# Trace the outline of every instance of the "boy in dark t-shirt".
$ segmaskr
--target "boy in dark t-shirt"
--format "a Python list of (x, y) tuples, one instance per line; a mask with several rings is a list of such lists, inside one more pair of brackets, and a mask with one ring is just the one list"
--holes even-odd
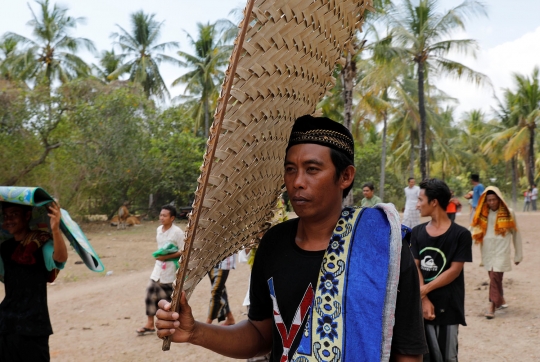
[(420, 184), (420, 194), (417, 206), (423, 216), (431, 216), (432, 220), (428, 222), (417, 226), (413, 229), (411, 239), (411, 249), (420, 272), (421, 293), (426, 335), (430, 355), (424, 357), (424, 361), (457, 361), (457, 342), (458, 324), (466, 326), (464, 308), (464, 298), (465, 294), (463, 264), (472, 261), (472, 240), (470, 232), (463, 227), (452, 222), (446, 213), (446, 208), (451, 196), (449, 188), (443, 181), (435, 179), (427, 179)]

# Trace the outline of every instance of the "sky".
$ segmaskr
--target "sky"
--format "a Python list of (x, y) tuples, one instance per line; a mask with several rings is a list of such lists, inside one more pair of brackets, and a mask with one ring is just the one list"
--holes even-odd
[[(502, 88), (513, 88), (512, 72), (529, 75), (534, 67), (540, 64), (540, 1), (536, 0), (490, 0), (487, 6), (488, 17), (477, 17), (468, 21), (466, 31), (456, 34), (456, 38), (475, 38), (481, 46), (476, 58), (452, 53), (449, 58), (462, 62), (474, 69), (485, 74), (491, 79), (492, 87), (477, 87), (464, 82), (440, 78), (434, 83), (449, 95), (460, 101), (455, 113), (458, 120), (463, 112), (476, 108), (482, 109), (489, 114), (491, 108), (496, 106), (494, 95), (500, 96)], [(94, 42), (98, 51), (111, 50), (113, 41), (110, 37), (111, 33), (118, 31), (117, 24), (130, 31), (129, 14), (139, 10), (155, 14), (155, 19), (163, 22), (161, 42), (178, 41), (182, 51), (193, 53), (185, 33), (197, 35), (197, 23), (213, 22), (218, 19), (225, 18), (233, 19), (228, 13), (235, 8), (243, 8), (247, 2), (239, 0), (113, 0), (60, 0), (55, 3), (68, 8), (70, 16), (86, 18), (86, 24), (78, 27), (72, 35), (90, 39)], [(30, 7), (37, 11), (37, 3), (20, 0), (0, 0), (0, 36), (8, 30), (31, 38), (31, 28), (25, 24), (31, 19)], [(162, 74), (172, 96), (178, 95), (184, 91), (181, 87), (170, 88), (172, 81), (187, 71), (167, 64), (161, 66)], [(439, 0), (441, 12), (460, 3), (453, 0)], [(90, 53), (85, 52), (80, 54), (88, 62), (97, 63), (97, 59)], [(169, 52), (173, 57), (175, 52)]]

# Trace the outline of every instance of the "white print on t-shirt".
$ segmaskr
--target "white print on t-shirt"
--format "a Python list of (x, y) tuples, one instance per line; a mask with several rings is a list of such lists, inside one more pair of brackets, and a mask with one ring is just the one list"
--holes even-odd
[(421, 268), (422, 270), (431, 271), (437, 271), (438, 268), (433, 259), (431, 256), (428, 255), (424, 257), (424, 258), (421, 262)]
[(437, 266), (434, 259), (429, 255), (424, 256), (421, 262), (421, 270), (429, 272), (438, 272), (434, 277), (425, 279), (425, 282), (429, 282), (437, 278), (444, 269), (447, 263), (446, 256), (440, 249), (432, 247), (426, 247), (419, 252), (420, 256), (429, 250), (437, 252), (441, 256), (442, 260), (442, 266)]

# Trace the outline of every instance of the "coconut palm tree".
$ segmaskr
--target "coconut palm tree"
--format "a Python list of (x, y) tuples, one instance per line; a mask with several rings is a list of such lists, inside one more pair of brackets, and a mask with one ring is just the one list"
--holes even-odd
[(191, 54), (181, 51), (177, 52), (181, 59), (180, 65), (189, 69), (188, 72), (173, 81), (172, 85), (175, 86), (181, 84), (185, 85), (185, 91), (190, 99), (198, 99), (198, 110), (194, 116), (198, 128), (203, 123), (205, 137), (208, 137), (208, 132), (210, 124), (210, 115), (213, 111), (219, 94), (219, 89), (224, 77), (224, 68), (228, 63), (233, 46), (229, 44), (231, 33), (226, 30), (234, 26), (227, 20), (222, 20), (213, 24), (209, 23), (203, 24), (198, 22), (198, 36), (195, 40), (189, 33), (187, 35), (192, 47), (194, 48), (195, 53)]
[(540, 119), (540, 70), (535, 66), (530, 77), (515, 73), (513, 75), (514, 81), (517, 87), (514, 92), (506, 88), (504, 95), (505, 103), (503, 107), (507, 110), (508, 124), (510, 127), (500, 136), (506, 136), (508, 140), (505, 152), (506, 159), (508, 160), (521, 153), (524, 156), (528, 182), (532, 186), (535, 182), (535, 150), (534, 152), (536, 122)]
[(124, 73), (129, 73), (129, 81), (141, 84), (147, 97), (155, 96), (159, 99), (163, 99), (170, 96), (166, 85), (159, 70), (159, 65), (163, 62), (174, 64), (178, 64), (178, 61), (172, 57), (162, 53), (170, 49), (178, 48), (178, 42), (173, 42), (157, 43), (160, 36), (163, 22), (157, 22), (154, 18), (156, 14), (146, 14), (141, 10), (130, 15), (131, 27), (131, 33), (118, 25), (120, 32), (111, 34), (111, 36), (115, 41), (115, 45), (119, 46), (123, 52), (120, 56), (128, 59), (123, 66), (112, 72), (108, 77), (109, 80), (117, 79)]
[(108, 51), (102, 51), (99, 61), (99, 66), (93, 64), (93, 68), (95, 72), (97, 77), (104, 82), (108, 82), (112, 80), (109, 76), (120, 69), (124, 69), (124, 73), (120, 70), (118, 74), (111, 78), (118, 78), (127, 72), (127, 70), (124, 66), (123, 61), (125, 55), (115, 53), (114, 49)]
[(487, 77), (458, 62), (445, 58), (449, 53), (454, 51), (466, 54), (470, 53), (474, 55), (477, 48), (476, 40), (469, 39), (452, 39), (455, 30), (465, 30), (464, 21), (471, 16), (479, 14), (485, 14), (485, 8), (481, 3), (473, 0), (468, 0), (444, 13), (438, 12), (439, 0), (420, 0), (417, 4), (411, 0), (405, 0), (389, 11), (388, 21), (392, 29), (392, 34), (397, 46), (404, 54), (408, 54), (411, 60), (416, 66), (418, 89), (418, 106), (420, 117), (420, 166), (422, 178), (426, 177), (428, 172), (427, 168), (426, 129), (427, 122), (425, 92), (426, 83), (428, 76), (446, 75), (458, 78), (465, 78), (470, 81), (480, 84), (487, 81)]
[(484, 155), (487, 155), (492, 162), (502, 160), (506, 162), (510, 162), (510, 166), (512, 177), (512, 202), (514, 210), (517, 206), (518, 169), (518, 155), (526, 153), (523, 147), (522, 147), (512, 153), (507, 152), (508, 140), (514, 136), (516, 131), (516, 119), (511, 116), (511, 109), (508, 107), (516, 102), (514, 101), (515, 95), (510, 90), (506, 89), (503, 94), (503, 101), (497, 99), (498, 107), (493, 110), (495, 115), (495, 122), (497, 122), (482, 143), (482, 150)]
[(50, 88), (53, 82), (57, 80), (63, 83), (80, 76), (87, 76), (90, 72), (90, 67), (76, 54), (82, 47), (95, 52), (95, 47), (91, 41), (85, 38), (73, 37), (70, 34), (78, 25), (84, 23), (84, 18), (75, 18), (67, 15), (67, 9), (55, 4), (51, 6), (48, 0), (37, 0), (40, 11), (36, 14), (33, 9), (29, 6), (33, 18), (27, 24), (32, 27), (33, 39), (9, 32), (3, 36), (7, 38), (27, 46), (26, 51), (14, 59), (21, 71), (21, 76), (26, 79), (30, 79), (37, 84), (44, 84)]
[(11, 81), (21, 80), (24, 70), (29, 62), (32, 62), (33, 58), (29, 59), (23, 59), (26, 61), (21, 61), (19, 59), (22, 55), (27, 53), (20, 50), (19, 42), (12, 38), (4, 38), (0, 40), (0, 79)]

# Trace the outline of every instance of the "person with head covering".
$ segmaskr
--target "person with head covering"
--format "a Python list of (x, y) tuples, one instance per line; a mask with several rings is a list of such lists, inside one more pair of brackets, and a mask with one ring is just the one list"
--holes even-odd
[(452, 194), (444, 181), (436, 179), (426, 179), (420, 183), (420, 192), (417, 205), (422, 217), (431, 217), (430, 221), (417, 226), (413, 229), (411, 239), (411, 249), (420, 272), (420, 278), (422, 303), (425, 321), (425, 332), (429, 350), (429, 354), (423, 357), (425, 362), (454, 362), (458, 360), (458, 331), (459, 325), (466, 325), (464, 308), (465, 290), (463, 266), (465, 262), (472, 262), (472, 241), (470, 232), (465, 228), (453, 222), (447, 215), (446, 209)]
[(354, 142), (351, 134), (343, 125), (323, 117), (301, 116), (294, 124), (286, 151), (284, 166), (284, 180), (291, 203), (298, 217), (274, 226), (262, 238), (255, 259), (251, 277), (250, 308), (247, 320), (228, 327), (209, 325), (194, 320), (184, 294), (180, 298), (180, 313), (169, 312), (171, 304), (161, 301), (157, 324), (159, 337), (171, 336), (172, 342), (187, 342), (203, 346), (223, 355), (236, 358), (247, 358), (271, 352), (271, 361), (391, 361), (420, 361), (427, 350), (423, 328), (418, 272), (407, 243), (403, 238), (398, 214), (393, 205), (380, 204), (373, 208), (342, 208), (342, 201), (351, 189), (354, 181)]
[(490, 186), (485, 189), (479, 200), (478, 206), (472, 222), (472, 237), (476, 244), (480, 244), (482, 253), (482, 264), (487, 271), (490, 279), (489, 298), (489, 304), (485, 316), (488, 320), (494, 318), (496, 310), (508, 307), (504, 298), (503, 285), (503, 273), (511, 270), (511, 244), (514, 248), (514, 264), (517, 265), (523, 260), (521, 235), (518, 229), (515, 213), (506, 203), (500, 190), (494, 186)]
[(61, 268), (62, 270), (68, 257), (67, 249), (60, 230), (61, 211), (59, 206), (53, 202), (47, 206), (51, 232), (31, 229), (30, 224), (33, 213), (33, 208), (27, 205), (23, 205), (6, 202), (0, 202), (2, 209), (2, 229), (12, 236), (0, 244), (0, 279), (5, 285), (5, 296), (0, 306), (0, 361), (50, 361), (49, 336), (53, 333), (48, 311), (47, 298), (47, 282), (53, 282)]

